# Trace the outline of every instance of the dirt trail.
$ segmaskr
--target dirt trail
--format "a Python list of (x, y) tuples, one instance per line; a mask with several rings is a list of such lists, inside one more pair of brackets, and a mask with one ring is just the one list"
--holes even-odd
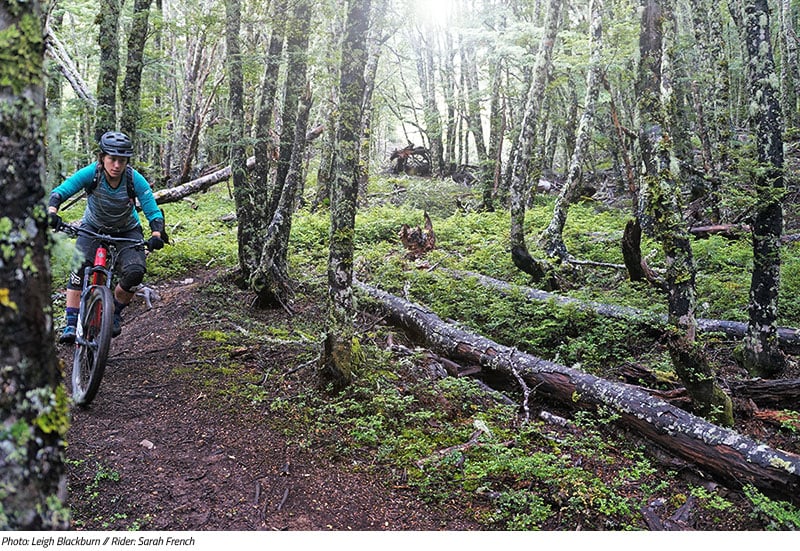
[[(75, 409), (68, 437), (69, 487), (74, 529), (107, 530), (352, 530), (458, 530), (482, 528), (459, 512), (430, 507), (405, 490), (389, 488), (387, 484), (344, 464), (330, 464), (313, 453), (288, 446), (283, 436), (266, 428), (262, 412), (233, 404), (224, 412), (206, 399), (202, 377), (191, 380), (185, 373), (197, 367), (197, 353), (205, 344), (199, 336), (194, 312), (197, 288), (214, 276), (209, 273), (187, 280), (154, 286), (160, 297), (150, 310), (140, 297), (127, 309), (122, 335), (113, 341), (108, 367), (98, 396), (89, 409)], [(71, 366), (70, 352), (62, 347), (61, 356)], [(281, 311), (264, 313), (264, 317), (287, 315)]]

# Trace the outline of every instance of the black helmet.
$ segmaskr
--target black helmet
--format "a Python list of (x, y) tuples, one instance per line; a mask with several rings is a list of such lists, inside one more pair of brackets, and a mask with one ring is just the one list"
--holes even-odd
[(133, 150), (132, 143), (126, 134), (114, 131), (110, 131), (103, 134), (99, 141), (100, 149), (105, 153), (111, 155), (123, 157), (131, 157), (133, 154)]

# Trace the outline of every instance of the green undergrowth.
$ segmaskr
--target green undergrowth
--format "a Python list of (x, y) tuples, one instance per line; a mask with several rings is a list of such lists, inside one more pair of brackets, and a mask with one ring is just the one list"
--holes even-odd
[[(404, 177), (375, 180), (370, 191), (375, 196), (357, 213), (355, 270), (357, 277), (388, 287), (402, 287), (409, 273), (434, 267), (479, 272), (514, 284), (536, 285), (513, 265), (508, 246), (508, 211), (478, 212), (468, 207), (478, 205), (477, 192), (454, 183)], [(218, 185), (207, 192), (193, 195), (189, 200), (163, 205), (171, 244), (148, 257), (148, 281), (158, 281), (179, 277), (193, 268), (234, 267), (237, 262), (235, 204), (226, 187)], [(698, 273), (698, 316), (743, 321), (746, 317), (752, 259), (751, 245), (747, 239), (729, 240), (718, 236), (692, 242)], [(582, 260), (621, 266), (623, 262), (619, 244), (628, 214), (587, 201), (571, 206), (563, 240), (572, 254)], [(635, 307), (659, 313), (666, 312), (666, 299), (649, 285), (628, 282), (622, 269), (609, 267), (556, 265), (565, 284), (560, 293), (577, 298)], [(293, 221), (290, 257), (300, 276), (319, 279), (325, 274), (329, 221), (327, 209), (311, 213), (301, 208)], [(779, 313), (782, 326), (800, 326), (800, 261), (795, 253), (796, 244), (784, 248)], [(425, 211), (431, 215), (438, 248), (420, 261), (406, 261), (398, 237), (400, 226), (423, 227)], [(539, 196), (527, 211), (526, 228), (531, 255), (545, 259), (535, 242), (552, 215), (553, 196)], [(67, 278), (73, 249), (71, 238), (56, 234), (52, 257), (53, 280), (57, 284)], [(651, 268), (663, 269), (663, 256), (657, 243), (644, 237), (641, 249)], [(83, 211), (82, 201), (62, 213), (67, 221), (78, 219)], [(394, 188), (406, 189), (401, 202), (379, 201)], [(444, 294), (457, 285), (443, 288)]]
[[(187, 276), (197, 269), (219, 268), (219, 275), (202, 288), (195, 319), (189, 320), (198, 341), (196, 356), (175, 372), (201, 386), (210, 406), (237, 411), (244, 406), (264, 413), (264, 419), (298, 449), (321, 454), (360, 470), (380, 469), (392, 486), (407, 488), (431, 504), (457, 502), (469, 509), (477, 522), (494, 529), (644, 529), (643, 507), (659, 507), (659, 517), (667, 517), (692, 498), (696, 513), (718, 528), (790, 526), (797, 510), (752, 494), (726, 509), (721, 490), (692, 483), (648, 458), (643, 444), (616, 427), (612, 413), (564, 412), (564, 425), (542, 421), (535, 414), (549, 408), (534, 391), (527, 422), (521, 416), (522, 393), (514, 387), (503, 390), (512, 403), (470, 379), (434, 376), (435, 359), (408, 341), (406, 354), (391, 352), (386, 343), (405, 339), (377, 321), (375, 307), (361, 296), (356, 299), (366, 313), (357, 320), (358, 335), (365, 357), (353, 384), (341, 391), (325, 386), (316, 367), (326, 317), (324, 313), (329, 212), (300, 209), (293, 219), (289, 259), (300, 313), (288, 319), (279, 312), (259, 312), (249, 307), (252, 297), (234, 285), (236, 262), (236, 223), (225, 221), (236, 209), (225, 187), (218, 186), (187, 201), (164, 206), (172, 244), (148, 257), (148, 281), (159, 282)], [(481, 286), (476, 280), (455, 278), (449, 270), (477, 272), (519, 285), (535, 285), (512, 264), (508, 247), (508, 212), (477, 212), (478, 191), (447, 182), (405, 178), (377, 178), (371, 185), (369, 202), (356, 219), (354, 270), (357, 279), (425, 305), (444, 320), (532, 354), (610, 378), (621, 364), (640, 362), (666, 373), (671, 370), (668, 356), (648, 325), (604, 319), (577, 308), (527, 300), (520, 293), (501, 294)], [(698, 269), (698, 294), (702, 317), (739, 320), (746, 311), (751, 255), (748, 242), (714, 238), (693, 242)], [(619, 244), (627, 215), (588, 201), (572, 205), (564, 236), (568, 249), (578, 258), (606, 264), (623, 264)], [(556, 267), (565, 284), (562, 294), (664, 314), (666, 299), (648, 285), (628, 283), (622, 271), (613, 267)], [(437, 248), (420, 259), (409, 259), (397, 236), (401, 226), (423, 227), (425, 211), (432, 217)], [(526, 219), (531, 254), (544, 259), (534, 240), (552, 215), (553, 197), (535, 199)], [(799, 325), (798, 293), (781, 300), (781, 320), (786, 325)], [(790, 290), (800, 285), (797, 263), (787, 246), (783, 285)], [(652, 268), (661, 269), (664, 259), (657, 245), (645, 238), (642, 250)], [(66, 280), (65, 263), (54, 263), (54, 281)]]
[[(359, 472), (375, 474), (393, 488), (408, 491), (435, 506), (457, 506), (486, 528), (505, 530), (639, 530), (647, 527), (641, 511), (647, 506), (659, 507), (664, 517), (683, 506), (689, 495), (699, 495), (693, 514), (716, 521), (720, 529), (754, 523), (748, 512), (724, 510), (725, 519), (718, 519), (725, 496), (721, 489), (688, 483), (679, 474), (660, 466), (647, 454), (644, 443), (614, 426), (615, 415), (609, 412), (573, 412), (561, 417), (523, 419), (520, 411), (521, 393), (515, 388), (491, 392), (472, 378), (442, 377), (430, 356), (423, 350), (413, 348), (400, 355), (387, 350), (384, 344), (391, 329), (375, 325), (362, 333), (365, 363), (358, 367), (353, 384), (339, 391), (329, 386), (316, 369), (315, 354), (319, 345), (308, 339), (317, 328), (315, 320), (300, 316), (289, 323), (271, 320), (272, 333), (284, 338), (280, 363), (269, 362), (280, 345), (263, 332), (244, 339), (242, 331), (203, 331), (199, 336), (206, 344), (199, 356), (204, 361), (185, 367), (184, 375), (195, 384), (203, 379), (206, 404), (228, 411), (249, 411), (286, 439), (287, 446)], [(235, 325), (236, 292), (223, 297), (213, 292), (203, 294), (202, 309), (213, 310), (221, 304), (230, 304), (231, 321), (220, 326)], [(550, 409), (535, 394), (529, 405), (532, 412)]]

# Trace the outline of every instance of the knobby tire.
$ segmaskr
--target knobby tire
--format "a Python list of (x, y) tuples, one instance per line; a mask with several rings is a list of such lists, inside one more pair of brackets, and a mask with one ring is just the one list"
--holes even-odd
[(113, 297), (110, 289), (103, 286), (95, 286), (90, 288), (85, 298), (85, 305), (82, 316), (83, 336), (83, 343), (79, 338), (75, 346), (72, 376), (73, 399), (76, 404), (82, 406), (88, 406), (97, 394), (104, 372), (112, 337), (114, 306)]

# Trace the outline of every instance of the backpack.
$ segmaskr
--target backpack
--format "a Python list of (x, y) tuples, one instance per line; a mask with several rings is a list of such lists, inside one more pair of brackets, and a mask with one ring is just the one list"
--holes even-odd
[[(129, 165), (127, 165), (123, 177), (125, 181), (127, 193), (130, 201), (135, 204), (136, 197), (133, 180), (133, 168)], [(98, 186), (102, 178), (102, 167), (100, 163), (96, 162), (95, 174), (93, 180), (85, 189), (87, 195), (92, 193)]]
[[(132, 205), (138, 210), (140, 209), (136, 202), (136, 196), (133, 179), (133, 170), (131, 166), (127, 164), (123, 177), (126, 186), (127, 194)], [(86, 194), (88, 195), (92, 193), (100, 183), (102, 176), (102, 167), (100, 163), (96, 162), (95, 174), (92, 181), (85, 189)], [(166, 228), (161, 232), (164, 243), (169, 243), (169, 237), (166, 232)], [(161, 212), (165, 221), (165, 214), (163, 209), (159, 209)]]

